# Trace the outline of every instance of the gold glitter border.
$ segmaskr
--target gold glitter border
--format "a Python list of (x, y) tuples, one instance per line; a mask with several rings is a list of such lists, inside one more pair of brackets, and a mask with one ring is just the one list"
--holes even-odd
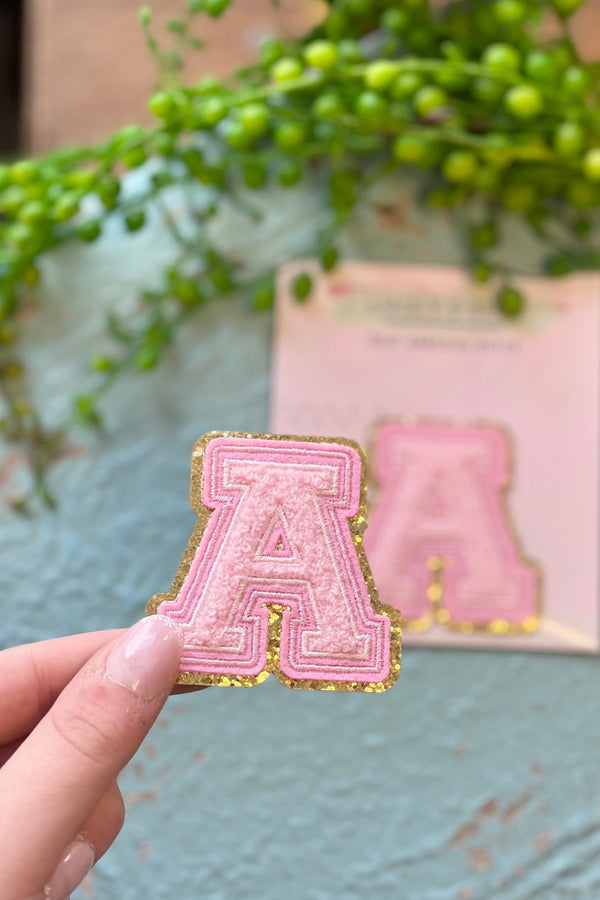
[(402, 618), (398, 609), (380, 602), (363, 546), (363, 535), (367, 525), (367, 460), (364, 451), (355, 441), (345, 438), (333, 438), (227, 431), (212, 431), (205, 434), (196, 442), (192, 455), (190, 504), (199, 517), (169, 591), (152, 597), (146, 606), (146, 615), (155, 614), (161, 603), (176, 600), (193, 561), (212, 512), (202, 502), (202, 475), (204, 455), (208, 443), (219, 437), (301, 442), (348, 446), (358, 452), (361, 462), (361, 478), (359, 508), (355, 516), (347, 519), (360, 567), (374, 612), (390, 618), (390, 666), (387, 678), (379, 682), (345, 682), (289, 678), (280, 668), (280, 647), (283, 606), (269, 604), (269, 618), (267, 648), (267, 662), (264, 670), (254, 677), (229, 674), (205, 674), (181, 671), (175, 683), (187, 685), (209, 685), (251, 687), (262, 682), (272, 673), (283, 684), (290, 688), (329, 691), (344, 691), (381, 693), (392, 687), (399, 677), (401, 668), (401, 640)]
[(383, 425), (397, 423), (410, 426), (425, 424), (434, 426), (459, 428), (466, 427), (493, 429), (502, 433), (506, 439), (507, 453), (507, 477), (505, 486), (500, 490), (500, 500), (506, 523), (517, 550), (519, 561), (534, 569), (537, 575), (535, 613), (518, 624), (512, 624), (505, 619), (496, 619), (484, 625), (465, 620), (452, 619), (443, 605), (443, 595), (438, 601), (427, 598), (430, 605), (428, 611), (417, 619), (408, 619), (403, 616), (402, 621), (405, 628), (413, 633), (423, 634), (436, 623), (443, 627), (466, 635), (487, 633), (497, 637), (511, 637), (529, 635), (537, 631), (542, 622), (543, 614), (542, 589), (544, 574), (540, 564), (526, 556), (509, 505), (509, 496), (514, 486), (515, 462), (514, 448), (516, 443), (510, 430), (506, 425), (487, 420), (475, 419), (448, 419), (432, 417), (408, 416), (389, 416), (377, 419), (370, 428), (371, 433), (368, 440), (367, 473), (368, 482), (376, 488), (380, 488), (380, 484), (373, 474), (371, 461), (378, 431)]

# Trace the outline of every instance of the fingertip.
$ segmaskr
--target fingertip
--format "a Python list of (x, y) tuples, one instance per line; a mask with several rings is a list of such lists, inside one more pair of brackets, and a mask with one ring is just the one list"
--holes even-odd
[(158, 697), (161, 693), (168, 694), (176, 680), (184, 644), (183, 630), (167, 616), (153, 615), (140, 620), (123, 635), (112, 649), (106, 662), (105, 675), (110, 681), (123, 687), (143, 700), (149, 701)]

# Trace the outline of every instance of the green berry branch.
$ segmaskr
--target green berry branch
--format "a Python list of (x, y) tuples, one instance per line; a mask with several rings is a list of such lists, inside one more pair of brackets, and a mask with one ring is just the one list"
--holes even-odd
[[(161, 84), (148, 103), (156, 121), (153, 127), (127, 126), (99, 145), (58, 151), (0, 167), (0, 397), (4, 406), (0, 427), (3, 437), (26, 453), (32, 473), (32, 494), (52, 504), (45, 473), (64, 451), (70, 429), (76, 425), (101, 426), (99, 403), (104, 392), (127, 371), (153, 369), (182, 326), (204, 305), (233, 294), (244, 296), (257, 311), (269, 309), (274, 300), (273, 267), (251, 278), (211, 241), (209, 224), (228, 201), (254, 215), (248, 195), (274, 183), (290, 189), (306, 178), (321, 186), (329, 208), (328, 222), (318, 227), (306, 252), (319, 257), (326, 271), (338, 262), (336, 234), (376, 181), (395, 169), (410, 169), (420, 177), (422, 202), (431, 210), (457, 210), (465, 244), (465, 261), (479, 282), (500, 275), (496, 305), (508, 318), (520, 315), (526, 300), (510, 280), (515, 273), (492, 262), (509, 214), (518, 215), (547, 246), (546, 271), (553, 276), (600, 266), (593, 216), (600, 203), (600, 62), (582, 63), (570, 34), (569, 18), (583, 0), (456, 0), (440, 6), (419, 0), (329, 0), (324, 20), (299, 42), (265, 41), (258, 60), (224, 81), (209, 77), (189, 86), (180, 80), (186, 52), (202, 49), (202, 21), (223, 15), (230, 0), (189, 0), (181, 17), (167, 22), (167, 43), (157, 40), (147, 6), (139, 14), (148, 47), (157, 64)], [(40, 278), (40, 259), (62, 243), (97, 241), (110, 217), (119, 219), (128, 233), (145, 227), (149, 209), (158, 209), (177, 250), (158, 282), (146, 287), (134, 318), (111, 314), (106, 324), (115, 350), (89, 360), (97, 379), (93, 389), (75, 397), (72, 415), (61, 426), (48, 427), (29, 399), (20, 335), (22, 315)], [(180, 230), (161, 197), (174, 184), (186, 189), (199, 184), (208, 188), (206, 203), (191, 199), (194, 232)], [(151, 158), (153, 171), (146, 190), (134, 196), (121, 190), (124, 177)], [(297, 302), (308, 301), (313, 284), (306, 272), (293, 283)], [(27, 511), (31, 496), (16, 499), (15, 507)]]

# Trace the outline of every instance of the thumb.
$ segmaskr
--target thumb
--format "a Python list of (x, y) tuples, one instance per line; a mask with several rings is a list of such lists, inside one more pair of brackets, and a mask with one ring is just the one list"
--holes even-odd
[(141, 620), (116, 641), (99, 651), (67, 686), (32, 733), (0, 771), (0, 845), (2, 852), (0, 871), (0, 897), (12, 900), (35, 894), (50, 878), (66, 846), (77, 836), (80, 825), (104, 795), (123, 767), (134, 754), (159, 713), (176, 679), (183, 646), (182, 632), (167, 617), (153, 616)]

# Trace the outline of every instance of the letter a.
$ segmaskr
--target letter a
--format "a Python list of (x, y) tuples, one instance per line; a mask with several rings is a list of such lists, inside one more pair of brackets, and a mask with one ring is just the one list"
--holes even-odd
[(421, 631), (436, 622), (468, 632), (481, 627), (498, 634), (534, 630), (538, 624), (538, 573), (536, 567), (522, 557), (503, 501), (509, 478), (508, 441), (499, 428), (390, 421), (380, 425), (374, 443), (372, 459), (373, 475), (380, 489), (371, 514), (371, 525), (364, 541), (383, 601), (400, 609), (407, 627)]
[(186, 638), (179, 683), (252, 686), (272, 673), (289, 687), (383, 691), (397, 679), (400, 667), (400, 617), (398, 611), (380, 606), (361, 543), (366, 518), (363, 454), (353, 442), (219, 433), (210, 433), (198, 441), (192, 459), (192, 505), (200, 518), (170, 592), (151, 599), (147, 611), (167, 616), (181, 625)]

